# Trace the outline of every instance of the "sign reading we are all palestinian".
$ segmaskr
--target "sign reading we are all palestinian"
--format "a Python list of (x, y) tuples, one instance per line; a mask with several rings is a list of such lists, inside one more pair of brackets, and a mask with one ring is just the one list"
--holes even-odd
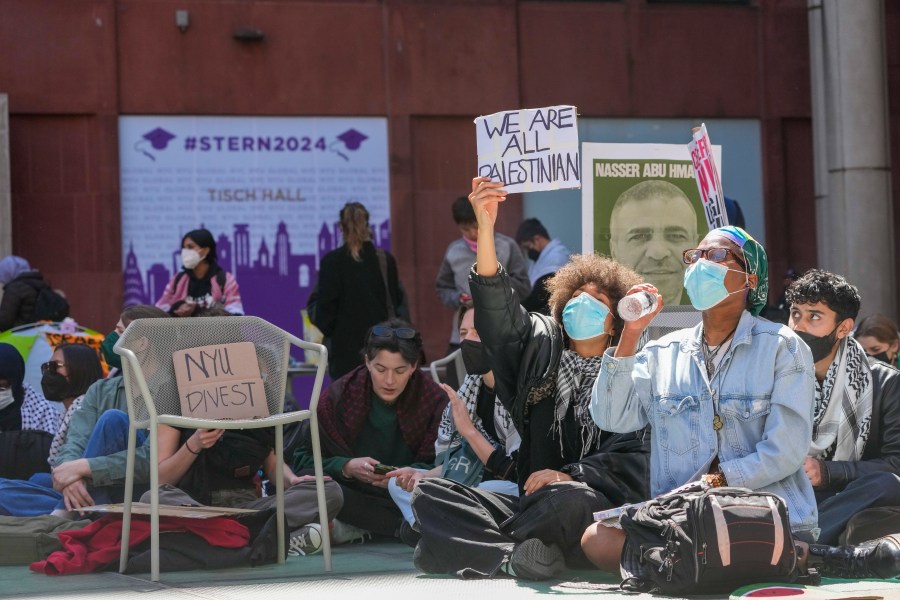
[(491, 115), (479, 117), (475, 120), (478, 160), (478, 175), (502, 182), (509, 193), (541, 191), (580, 187), (581, 181), (577, 119), (577, 110), (575, 106), (560, 105), (550, 107), (499, 112)]

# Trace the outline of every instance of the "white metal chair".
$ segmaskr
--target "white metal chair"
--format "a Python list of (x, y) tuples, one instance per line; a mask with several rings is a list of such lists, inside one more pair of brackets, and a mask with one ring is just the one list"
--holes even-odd
[(456, 369), (457, 381), (461, 383), (465, 378), (466, 372), (460, 349), (458, 349), (446, 356), (430, 363), (429, 370), (433, 379), (437, 383), (442, 383), (438, 370), (441, 366), (449, 369), (451, 364)]
[[(306, 342), (257, 317), (230, 316), (224, 317), (138, 319), (130, 323), (115, 346), (115, 352), (123, 357), (123, 371), (130, 423), (128, 441), (120, 571), (124, 571), (127, 563), (133, 494), (136, 436), (137, 429), (149, 429), (151, 510), (151, 581), (159, 581), (159, 505), (158, 426), (162, 424), (184, 428), (209, 428), (242, 429), (274, 427), (277, 470), (281, 471), (284, 455), (283, 425), (310, 419), (316, 486), (326, 572), (332, 569), (331, 547), (329, 538), (321, 452), (316, 409), (327, 364), (327, 351), (323, 345)], [(181, 416), (181, 407), (177, 392), (172, 354), (177, 351), (209, 345), (248, 341), (254, 344), (264, 384), (265, 394), (270, 416), (258, 419), (226, 420), (199, 419)], [(320, 354), (309, 409), (284, 413), (286, 374), (291, 345)], [(276, 477), (278, 561), (282, 564), (286, 559), (281, 549), (285, 547), (283, 477)]]

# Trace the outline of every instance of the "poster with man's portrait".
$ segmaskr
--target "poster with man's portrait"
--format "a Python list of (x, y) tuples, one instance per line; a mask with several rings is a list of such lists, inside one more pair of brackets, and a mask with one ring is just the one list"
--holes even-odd
[[(583, 164), (582, 189), (582, 251), (608, 255), (634, 269), (648, 282), (656, 286), (667, 306), (691, 304), (683, 288), (683, 277), (686, 266), (682, 260), (683, 250), (695, 248), (708, 231), (689, 152), (686, 145), (652, 144), (620, 144), (584, 143), (582, 147)], [(713, 146), (714, 158), (721, 169), (721, 146)]]

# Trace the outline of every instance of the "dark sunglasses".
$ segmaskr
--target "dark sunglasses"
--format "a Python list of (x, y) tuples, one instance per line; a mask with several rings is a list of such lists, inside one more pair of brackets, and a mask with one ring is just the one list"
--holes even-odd
[(42, 364), (41, 367), (41, 373), (45, 374), (49, 372), (57, 372), (59, 368), (66, 366), (58, 361), (49, 361)]
[(683, 262), (688, 265), (694, 264), (703, 257), (712, 262), (719, 263), (726, 261), (730, 253), (734, 260), (744, 267), (745, 263), (739, 255), (731, 249), (719, 247), (704, 249), (688, 249), (683, 252)]
[(416, 330), (408, 327), (401, 327), (395, 328), (387, 326), (376, 326), (372, 328), (372, 336), (386, 338), (395, 336), (400, 339), (413, 340), (416, 335)]

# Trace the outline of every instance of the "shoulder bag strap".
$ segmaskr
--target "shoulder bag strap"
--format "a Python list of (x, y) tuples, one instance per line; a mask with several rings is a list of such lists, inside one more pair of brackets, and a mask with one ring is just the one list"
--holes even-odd
[(385, 296), (388, 313), (388, 318), (392, 319), (396, 318), (396, 311), (391, 296), (388, 281), (386, 252), (382, 249), (376, 247), (376, 252), (385, 289)]

